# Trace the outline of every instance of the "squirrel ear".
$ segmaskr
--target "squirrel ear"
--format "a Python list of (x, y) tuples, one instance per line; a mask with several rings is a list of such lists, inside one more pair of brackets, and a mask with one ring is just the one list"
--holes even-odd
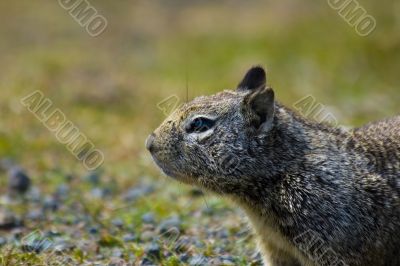
[(243, 90), (241, 91), (260, 89), (265, 87), (266, 83), (266, 73), (264, 69), (260, 66), (255, 66), (250, 69), (246, 74), (243, 79), (239, 84), (237, 88), (237, 90)]
[(275, 106), (275, 100), (274, 92), (272, 88), (262, 88), (264, 89), (257, 90), (245, 96), (244, 101), (245, 110), (247, 110), (247, 115), (250, 119), (250, 123), (251, 123), (258, 129), (262, 132), (267, 132), (272, 126), (274, 116)]

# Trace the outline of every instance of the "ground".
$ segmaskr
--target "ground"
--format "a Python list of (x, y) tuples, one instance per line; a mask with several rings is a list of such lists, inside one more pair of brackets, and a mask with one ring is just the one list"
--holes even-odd
[[(296, 109), (300, 100), (306, 97), (336, 118), (340, 125), (357, 126), (368, 121), (399, 114), (400, 24), (400, 5), (392, 1), (358, 1), (377, 21), (376, 31), (365, 37), (360, 37), (326, 1), (240, 1), (130, 1), (89, 1), (108, 22), (106, 30), (97, 37), (91, 37), (57, 1), (30, 1), (0, 2), (0, 194), (0, 265), (136, 265), (261, 265), (251, 232), (241, 211), (228, 201), (171, 180), (158, 171), (144, 147), (145, 138), (162, 121), (173, 106), (197, 96), (235, 87), (243, 74), (252, 64), (263, 64), (268, 70), (268, 82), (274, 89), (279, 100), (286, 105)], [(29, 109), (20, 100), (37, 90), (52, 102), (52, 109), (58, 108), (104, 155), (104, 163), (94, 171), (88, 171), (84, 166)], [(173, 104), (163, 105), (165, 99), (172, 100)]]

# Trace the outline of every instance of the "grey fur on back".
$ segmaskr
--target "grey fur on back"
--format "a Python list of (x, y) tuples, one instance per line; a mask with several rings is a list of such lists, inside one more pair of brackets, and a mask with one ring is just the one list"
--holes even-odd
[(275, 101), (273, 90), (265, 86), (266, 81), (264, 69), (255, 66), (246, 75), (236, 91), (225, 91), (212, 96), (200, 97), (184, 105), (168, 118), (148, 139), (147, 146), (156, 162), (165, 173), (179, 181), (203, 188), (231, 199), (246, 211), (258, 237), (266, 262), (275, 265), (400, 265), (400, 117), (384, 120), (348, 131), (307, 120)]

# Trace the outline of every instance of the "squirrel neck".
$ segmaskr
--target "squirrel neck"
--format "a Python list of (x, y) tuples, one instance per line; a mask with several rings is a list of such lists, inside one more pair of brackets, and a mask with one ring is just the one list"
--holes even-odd
[[(248, 187), (243, 188), (248, 191), (245, 197), (232, 195), (241, 203), (259, 213), (263, 212), (274, 213), (277, 220), (281, 219), (280, 213), (290, 213), (294, 203), (287, 201), (286, 197), (292, 197), (290, 193), (304, 192), (307, 185), (309, 190), (315, 189), (314, 184), (330, 187), (334, 183), (339, 190), (341, 184), (345, 184), (352, 175), (352, 166), (351, 160), (355, 160), (354, 156), (350, 155), (347, 151), (348, 146), (342, 144), (353, 142), (352, 134), (343, 129), (310, 121), (298, 115), (289, 109), (277, 104), (274, 119), (274, 125), (269, 134), (255, 141), (248, 150), (255, 154), (251, 158), (257, 158), (256, 167), (249, 177)], [(251, 160), (247, 166), (244, 162), (244, 167), (248, 167), (255, 162)]]
[[(303, 118), (289, 109), (277, 103), (274, 118), (274, 124), (270, 132), (254, 140), (248, 149), (251, 158), (257, 158), (257, 170), (252, 174), (254, 178), (268, 179), (278, 181), (282, 175), (311, 174), (315, 174), (321, 167), (321, 163), (329, 160), (329, 165), (325, 166), (336, 167), (332, 160), (342, 160), (346, 155), (346, 150), (342, 144), (351, 142), (353, 138), (351, 133), (341, 128), (319, 123)], [(250, 161), (249, 164), (254, 164), (254, 161)]]
[(266, 140), (266, 145), (268, 149), (272, 148), (274, 152), (275, 160), (281, 162), (281, 166), (276, 167), (280, 173), (289, 173), (294, 170), (296, 172), (299, 170), (307, 170), (314, 173), (316, 167), (319, 168), (319, 162), (316, 157), (328, 159), (337, 156), (341, 157), (344, 151), (343, 147), (343, 143), (348, 143), (352, 138), (352, 134), (344, 129), (326, 124), (320, 123), (304, 118), (291, 110), (277, 103), (274, 121), (274, 126), (271, 133)]
[[(353, 167), (364, 163), (363, 159), (351, 148), (355, 141), (351, 133), (339, 128), (332, 127), (307, 120), (299, 116), (287, 108), (277, 105), (275, 116), (274, 125), (268, 135), (257, 141), (249, 150), (255, 153), (244, 167), (253, 170), (251, 174), (243, 178), (241, 185), (240, 194), (231, 193), (230, 198), (241, 206), (247, 214), (255, 228), (257, 235), (263, 239), (260, 243), (267, 243), (271, 237), (278, 240), (282, 243), (293, 242), (295, 237), (304, 232), (317, 229), (319, 216), (311, 213), (310, 209), (304, 206), (312, 205), (318, 214), (325, 214), (326, 210), (331, 211), (330, 215), (334, 217), (348, 208), (345, 202), (351, 202), (353, 184), (356, 171)], [(340, 206), (334, 204), (339, 200), (334, 198), (338, 191), (344, 192), (338, 195), (345, 195)], [(324, 209), (321, 198), (324, 198), (324, 204), (333, 204)], [(316, 222), (310, 224), (309, 219)], [(255, 164), (254, 157), (257, 161)]]

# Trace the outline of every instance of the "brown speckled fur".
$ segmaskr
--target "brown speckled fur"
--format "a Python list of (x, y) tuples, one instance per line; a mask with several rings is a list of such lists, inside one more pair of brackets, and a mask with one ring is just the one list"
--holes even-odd
[[(267, 265), (351, 265), (396, 266), (400, 264), (400, 117), (380, 121), (348, 131), (307, 120), (275, 101), (272, 89), (265, 87), (265, 71), (259, 67), (254, 67), (248, 72), (236, 91), (225, 91), (212, 96), (200, 97), (184, 105), (166, 119), (147, 141), (147, 146), (156, 162), (165, 173), (182, 182), (200, 187), (231, 199), (245, 210), (254, 228)], [(195, 117), (205, 117), (214, 123), (204, 131), (187, 132)], [(318, 245), (311, 242), (318, 240)]]

